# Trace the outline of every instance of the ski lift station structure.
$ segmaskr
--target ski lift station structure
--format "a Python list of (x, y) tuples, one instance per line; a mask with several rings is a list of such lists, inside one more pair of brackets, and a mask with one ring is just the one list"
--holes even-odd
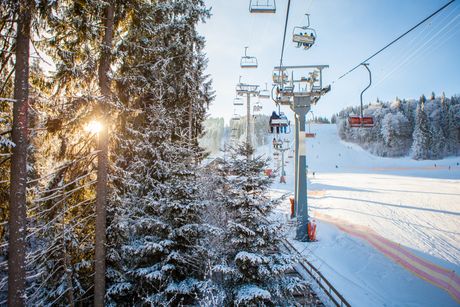
[(252, 13), (257, 13), (268, 14), (272, 13), (272, 14), (276, 13), (276, 1), (274, 0), (250, 0), (249, 5), (249, 12)]
[(241, 81), (241, 76), (239, 82), (236, 86), (236, 95), (239, 96), (246, 96), (247, 101), (246, 110), (247, 115), (246, 122), (246, 141), (248, 144), (252, 144), (251, 141), (252, 141), (251, 136), (252, 135), (251, 130), (251, 121), (251, 96), (258, 96), (259, 94), (259, 85), (255, 85), (243, 83)]
[[(291, 1), (288, 0), (280, 62), (279, 66), (274, 68), (273, 79), (273, 88), (271, 94), (272, 99), (278, 107), (282, 105), (289, 106), (295, 115), (295, 208), (297, 219), (296, 239), (302, 241), (310, 241), (308, 227), (309, 228), (307, 198), (306, 155), (305, 135), (306, 117), (312, 105), (316, 104), (322, 95), (326, 94), (331, 89), (330, 85), (323, 88), (322, 79), (323, 69), (328, 68), (328, 65), (317, 65), (283, 66), (283, 56)], [(306, 50), (312, 47), (316, 39), (316, 31), (310, 27), (309, 15), (307, 13), (307, 26), (294, 27), (292, 39), (299, 47), (303, 46)], [(248, 10), (252, 13), (276, 13), (276, 8), (275, 0), (250, 0)], [(260, 95), (258, 87), (240, 83), (236, 86), (237, 95), (247, 96), (247, 111), (248, 117), (247, 130), (248, 144), (249, 142), (250, 95)], [(247, 55), (247, 47), (245, 47), (245, 53), (240, 62), (241, 68), (257, 68), (257, 59)], [(280, 119), (278, 125), (285, 125), (284, 119)], [(304, 36), (302, 31), (308, 34)]]
[(310, 112), (311, 106), (316, 104), (323, 95), (330, 91), (330, 85), (324, 87), (322, 82), (323, 76), (323, 70), (329, 67), (328, 65), (303, 65), (299, 66), (282, 66), (274, 67), (273, 73), (274, 87), (274, 91), (272, 91), (272, 98), (277, 105), (288, 105), (295, 114), (295, 167), (296, 171), (295, 176), (295, 216), (297, 216), (298, 225), (296, 233), (296, 239), (302, 241), (309, 241), (308, 228), (309, 221), (307, 199), (307, 182), (306, 173), (307, 169), (306, 156), (306, 114)]

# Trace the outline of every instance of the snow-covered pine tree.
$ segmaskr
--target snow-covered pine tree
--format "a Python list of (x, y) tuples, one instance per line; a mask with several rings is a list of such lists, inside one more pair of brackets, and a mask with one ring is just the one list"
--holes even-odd
[(460, 146), (460, 105), (456, 104), (456, 98), (452, 97), (448, 105), (447, 109), (446, 132), (446, 155), (458, 155)]
[(428, 118), (424, 110), (424, 104), (426, 100), (424, 96), (422, 95), (416, 110), (416, 115), (415, 126), (413, 134), (413, 142), (411, 150), (411, 155), (414, 159), (418, 160), (423, 159), (427, 159), (431, 158), (431, 135), (429, 123)]
[(268, 305), (289, 305), (294, 303), (292, 299), (292, 292), (305, 286), (303, 282), (296, 278), (287, 276), (286, 273), (293, 268), (294, 259), (278, 250), (277, 245), (280, 241), (280, 225), (265, 220), (263, 216), (269, 214), (278, 202), (270, 199), (266, 192), (271, 180), (261, 175), (263, 170), (267, 165), (267, 161), (261, 157), (247, 158), (254, 155), (254, 150), (249, 144), (245, 143), (229, 150), (230, 157), (224, 161), (221, 167), (226, 170), (227, 174), (223, 189), (227, 195), (227, 202), (222, 205), (227, 212), (227, 219), (222, 239), (224, 245), (221, 261), (214, 266), (214, 271), (222, 274), (222, 287), (226, 290), (225, 305), (229, 306)]
[[(37, 224), (34, 235), (36, 240), (30, 264), (35, 265), (38, 272), (32, 280), (28, 304), (48, 305), (59, 304), (72, 306), (77, 303), (85, 305), (90, 304), (94, 283), (93, 279), (94, 237), (94, 182), (95, 154), (94, 150), (97, 136), (91, 133), (83, 132), (84, 127), (92, 120), (97, 120), (95, 109), (99, 102), (100, 95), (97, 85), (98, 77), (97, 66), (102, 47), (101, 41), (104, 31), (99, 30), (106, 1), (59, 1), (48, 5), (41, 1), (36, 1), (44, 15), (39, 24), (45, 24), (48, 36), (37, 45), (51, 57), (57, 68), (50, 76), (51, 82), (40, 89), (42, 100), (48, 99), (47, 104), (40, 104), (36, 106), (44, 115), (41, 128), (47, 132), (35, 140), (37, 147), (37, 158), (40, 178), (35, 186), (37, 197), (34, 202), (37, 206), (30, 210)], [(116, 18), (118, 26), (130, 10), (128, 1), (117, 2)]]

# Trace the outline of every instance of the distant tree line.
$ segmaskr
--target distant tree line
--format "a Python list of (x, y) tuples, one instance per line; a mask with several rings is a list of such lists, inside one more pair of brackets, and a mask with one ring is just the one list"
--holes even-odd
[[(241, 141), (245, 138), (246, 128), (246, 115), (236, 120), (231, 120), (229, 125), (224, 125), (224, 118), (208, 118), (204, 123), (205, 130), (199, 141), (201, 146), (210, 153), (219, 153), (223, 148), (225, 143), (228, 143), (231, 139)], [(256, 148), (267, 143), (266, 137), (269, 130), (269, 116), (265, 115), (256, 115), (251, 118), (254, 124), (253, 144)]]
[(409, 156), (416, 160), (431, 159), (439, 159), (447, 156), (458, 155), (460, 151), (460, 99), (457, 95), (450, 98), (445, 97), (444, 93), (438, 98), (433, 92), (428, 99), (423, 95), (417, 100), (408, 100), (396, 98), (393, 102), (382, 102), (370, 103), (364, 107), (364, 116), (373, 116), (375, 125), (371, 128), (351, 128), (348, 121), (349, 115), (360, 115), (360, 107), (349, 107), (341, 111), (332, 118), (337, 121), (338, 133), (341, 139), (359, 144), (372, 153), (380, 156), (389, 157)]
[(307, 123), (324, 124), (329, 124), (332, 122), (326, 117), (316, 116), (312, 118), (314, 119), (309, 119), (308, 118)]

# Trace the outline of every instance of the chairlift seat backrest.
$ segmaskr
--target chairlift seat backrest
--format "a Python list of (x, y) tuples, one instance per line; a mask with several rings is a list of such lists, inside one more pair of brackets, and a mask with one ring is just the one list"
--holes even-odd
[(293, 42), (303, 44), (308, 44), (313, 45), (315, 41), (315, 37), (310, 35), (306, 35), (294, 34), (293, 37)]
[(255, 57), (243, 56), (241, 59), (240, 63), (240, 67), (243, 68), (257, 68), (258, 66), (257, 60)]
[(361, 118), (360, 116), (349, 116), (348, 120), (351, 127), (364, 127), (369, 128), (374, 126), (374, 121), (372, 116), (365, 116)]
[(276, 13), (276, 5), (275, 0), (251, 0), (249, 5), (249, 9), (250, 13), (263, 13), (267, 14), (268, 13)]
[(259, 94), (259, 97), (262, 98), (266, 98), (266, 99), (270, 98), (270, 94), (268, 90), (261, 90)]
[(279, 84), (286, 82), (288, 79), (288, 75), (286, 73), (282, 73), (282, 77), (280, 77), (280, 75), (278, 73), (274, 72), (272, 78), (274, 83)]
[(278, 119), (272, 119), (271, 122), (271, 126), (275, 127), (288, 126), (289, 126), (289, 121), (288, 119), (280, 118)]
[(253, 7), (250, 9), (250, 13), (276, 13), (276, 8), (264, 7)]
[(320, 92), (321, 90), (321, 86), (312, 86), (311, 89), (312, 92)]

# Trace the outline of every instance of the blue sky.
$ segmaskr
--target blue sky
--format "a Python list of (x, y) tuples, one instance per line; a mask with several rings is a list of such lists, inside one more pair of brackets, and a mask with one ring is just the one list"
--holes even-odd
[[(325, 71), (324, 78), (325, 84), (332, 84), (332, 90), (312, 108), (316, 115), (329, 116), (347, 106), (359, 104), (359, 94), (368, 82), (367, 70), (360, 68), (338, 81), (338, 77), (404, 32), (447, 2), (446, 0), (292, 0), (286, 42), (284, 61), (285, 65), (327, 64), (331, 67)], [(266, 81), (271, 86), (270, 80), (273, 67), (279, 64), (287, 0), (277, 0), (277, 14), (250, 14), (248, 10), (249, 0), (208, 0), (207, 4), (212, 8), (212, 17), (198, 28), (207, 41), (205, 51), (209, 59), (208, 72), (212, 77), (217, 98), (209, 110), (210, 116), (229, 119), (233, 113), (233, 99), (235, 95), (235, 87), (240, 75), (243, 82), (265, 86)], [(438, 96), (443, 91), (449, 96), (460, 93), (460, 1), (456, 1), (442, 12), (370, 61), (370, 65), (373, 75), (373, 86), (364, 94), (364, 102), (375, 101), (377, 97), (383, 101), (392, 100), (397, 96), (401, 98), (416, 98), (423, 94), (429, 95), (433, 90)], [(318, 34), (317, 43), (308, 51), (295, 48), (290, 38), (294, 26), (304, 24), (306, 11), (310, 14), (311, 25)], [(248, 54), (258, 57), (259, 68), (255, 70), (244, 70), (239, 67), (239, 61), (244, 52), (244, 46), (249, 46)], [(275, 107), (273, 101), (263, 101), (263, 113), (270, 114)]]

